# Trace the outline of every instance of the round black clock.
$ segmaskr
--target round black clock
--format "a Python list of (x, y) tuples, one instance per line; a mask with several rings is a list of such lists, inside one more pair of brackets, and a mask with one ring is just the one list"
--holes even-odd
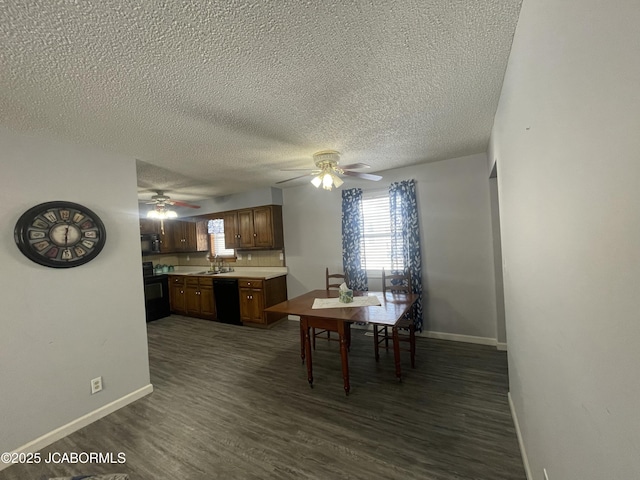
[(63, 201), (54, 201), (40, 204), (31, 208), (19, 218), (14, 231), (14, 237), (17, 245), (21, 252), (32, 261), (45, 266), (57, 268), (66, 268), (78, 266), (87, 263), (98, 255), (104, 246), (106, 239), (106, 231), (104, 225), (98, 216), (91, 210), (81, 205)]

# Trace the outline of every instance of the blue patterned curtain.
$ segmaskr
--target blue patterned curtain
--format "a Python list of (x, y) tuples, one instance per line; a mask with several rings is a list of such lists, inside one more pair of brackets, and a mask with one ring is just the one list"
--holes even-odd
[(358, 188), (342, 190), (342, 245), (343, 269), (349, 281), (349, 287), (354, 290), (364, 291), (368, 291), (368, 282), (366, 270), (362, 268), (362, 254), (364, 250), (364, 224), (362, 204), (362, 190)]
[(392, 183), (389, 188), (391, 225), (392, 240), (391, 245), (392, 267), (393, 273), (402, 273), (403, 269), (410, 270), (413, 294), (417, 292), (420, 296), (415, 308), (416, 329), (422, 331), (423, 324), (422, 269), (419, 229), (415, 180), (408, 180)]

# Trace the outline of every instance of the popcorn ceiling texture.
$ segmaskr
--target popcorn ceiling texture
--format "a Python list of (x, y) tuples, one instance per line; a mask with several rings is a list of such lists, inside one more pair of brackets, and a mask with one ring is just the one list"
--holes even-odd
[[(73, 1), (67, 0), (0, 0), (0, 122), (8, 128), (37, 132), (122, 153), (141, 159), (139, 186), (180, 190), (196, 199), (268, 186), (295, 175), (278, 169), (313, 167), (311, 155), (321, 149), (334, 149), (343, 153), (342, 163), (365, 162), (373, 166), (370, 172), (486, 151), (489, 136), (520, 7), (520, 1), (500, 0), (252, 1), (234, 0), (217, 2), (189, 0), (133, 2), (129, 0)], [(352, 185), (362, 181), (348, 178)]]

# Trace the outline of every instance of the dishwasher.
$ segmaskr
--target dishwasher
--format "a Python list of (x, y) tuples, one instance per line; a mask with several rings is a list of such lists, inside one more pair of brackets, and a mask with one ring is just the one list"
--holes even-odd
[(218, 321), (231, 324), (242, 325), (240, 317), (240, 303), (238, 285), (238, 279), (224, 278), (226, 279), (213, 279), (213, 285), (216, 309)]

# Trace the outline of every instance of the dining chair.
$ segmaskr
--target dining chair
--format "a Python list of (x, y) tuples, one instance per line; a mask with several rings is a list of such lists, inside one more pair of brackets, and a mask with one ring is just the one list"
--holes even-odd
[[(327, 266), (325, 273), (325, 278), (326, 290), (338, 290), (342, 283), (347, 283), (347, 278), (346, 274), (336, 273), (330, 274)], [(331, 331), (327, 330), (320, 330), (316, 331), (316, 329), (312, 327), (312, 346), (315, 351), (316, 344), (316, 337), (320, 336), (326, 333), (326, 338), (328, 341), (335, 340), (339, 340), (336, 338), (331, 338)]]
[[(408, 270), (402, 274), (386, 274), (384, 267), (382, 270), (382, 291), (384, 296), (388, 292), (395, 294), (407, 294), (412, 293), (411, 275)], [(399, 331), (408, 331), (409, 335), (399, 335), (400, 342), (409, 342), (409, 348), (400, 348), (410, 352), (411, 368), (415, 368), (415, 321), (414, 308), (412, 307), (397, 324)], [(377, 362), (379, 359), (379, 352), (380, 344), (384, 342), (385, 351), (389, 349), (389, 342), (392, 338), (391, 326), (373, 325), (375, 356)]]

